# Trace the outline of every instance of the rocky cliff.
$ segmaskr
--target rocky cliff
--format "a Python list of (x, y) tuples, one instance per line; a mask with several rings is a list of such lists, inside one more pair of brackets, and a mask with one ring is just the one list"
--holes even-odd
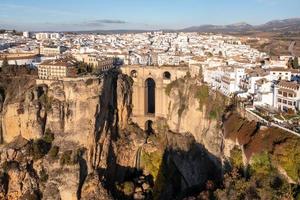
[[(231, 166), (232, 150), (237, 146), (243, 150), (244, 164), (250, 164), (252, 155), (268, 150), (274, 157), (273, 159), (292, 182), (297, 182), (298, 168), (289, 168), (298, 160), (299, 153), (287, 151), (299, 145), (297, 138), (284, 135), (277, 130), (258, 127), (257, 123), (247, 121), (236, 114), (227, 113), (226, 108), (231, 102), (222, 95), (209, 89), (198, 77), (192, 78), (188, 75), (171, 83), (165, 91), (170, 97), (168, 117), (159, 119), (153, 126), (153, 132), (149, 135), (131, 121), (132, 79), (115, 71), (111, 71), (100, 77), (63, 81), (37, 82), (31, 76), (17, 77), (0, 77), (0, 131), (1, 135), (0, 158), (1, 173), (0, 178), (0, 199), (60, 199), (64, 200), (83, 199), (178, 199), (207, 190), (208, 185), (211, 192), (221, 185), (228, 161)], [(293, 160), (283, 159), (288, 155)], [(276, 136), (271, 135), (274, 131)]]
[(201, 83), (201, 77), (196, 77), (192, 78), (188, 73), (185, 77), (177, 80), (168, 85), (166, 92), (170, 97), (168, 118), (167, 118), (169, 127), (172, 131), (181, 133), (188, 132), (194, 136), (197, 142), (203, 144), (211, 153), (220, 158), (222, 157), (222, 151), (223, 135), (221, 127), (222, 125), (222, 116), (225, 109), (230, 102), (226, 97), (215, 91), (210, 90), (205, 84)]
[[(14, 178), (15, 183), (2, 181), (8, 186), (3, 189), (3, 195), (10, 199), (19, 199), (28, 193), (22, 186), (25, 182), (22, 173), (26, 177), (26, 173), (31, 174), (35, 186), (29, 191), (38, 198), (49, 199), (78, 199), (81, 195), (81, 187), (84, 191), (93, 189), (107, 191), (100, 187), (102, 178), (109, 182), (114, 182), (116, 177), (121, 179), (125, 177), (119, 177), (116, 171), (118, 166), (127, 167), (134, 167), (134, 159), (130, 156), (136, 152), (139, 144), (143, 144), (145, 140), (143, 133), (138, 136), (133, 135), (126, 139), (128, 120), (131, 110), (131, 80), (127, 77), (116, 72), (110, 72), (102, 77), (82, 80), (64, 81), (48, 81), (43, 84), (36, 84), (34, 79), (15, 77), (5, 78), (1, 76), (1, 135), (3, 143), (1, 150), (1, 163), (4, 167), (3, 173), (10, 179)], [(43, 185), (38, 172), (42, 172), (47, 179)], [(125, 141), (130, 144), (127, 151), (121, 151), (124, 146)], [(16, 148), (12, 144), (19, 144), (21, 140), (21, 145)], [(101, 169), (105, 171), (101, 175), (97, 175)], [(95, 186), (95, 176), (99, 181)], [(89, 174), (87, 179), (90, 183), (84, 181)], [(29, 171), (28, 164), (31, 166)], [(14, 191), (12, 195), (10, 190)]]

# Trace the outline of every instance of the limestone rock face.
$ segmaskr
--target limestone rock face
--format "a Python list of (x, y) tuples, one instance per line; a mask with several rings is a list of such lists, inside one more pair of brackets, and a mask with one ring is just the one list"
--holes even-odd
[[(202, 144), (212, 153), (218, 157), (222, 157), (222, 150), (223, 136), (220, 123), (222, 119), (215, 118), (213, 119), (208, 116), (209, 111), (208, 108), (214, 100), (214, 99), (211, 100), (212, 102), (206, 102), (201, 105), (199, 103), (199, 99), (196, 97), (200, 83), (194, 78), (185, 78), (177, 87), (173, 87), (169, 96), (169, 111), (167, 121), (169, 128), (174, 132), (184, 133), (187, 132), (191, 133), (195, 138), (198, 143)], [(208, 94), (206, 95), (215, 96), (212, 94)]]
[(16, 136), (20, 135), (27, 139), (32, 139), (40, 137), (43, 131), (43, 125), (42, 119), (43, 117), (41, 112), (42, 108), (37, 100), (37, 96), (35, 96), (34, 89), (26, 92), (24, 99), (20, 102), (7, 102), (3, 109), (2, 114), (2, 122), (3, 138), (5, 142), (11, 142)]
[(86, 180), (83, 186), (81, 194), (81, 199), (84, 200), (111, 200), (113, 199), (107, 192), (100, 183), (99, 175), (91, 174), (86, 178)]
[(22, 167), (20, 168), (15, 168), (9, 169), (7, 174), (8, 174), (9, 179), (8, 184), (7, 198), (10, 199), (15, 200), (22, 199), (26, 199), (30, 196), (37, 196), (39, 188), (38, 187), (38, 181), (34, 176), (34, 174), (27, 170)]
[[(96, 170), (102, 170), (101, 177), (105, 176), (108, 183), (112, 184), (117, 178), (124, 179), (127, 169), (135, 166), (134, 155), (137, 150), (145, 141), (146, 136), (141, 132), (141, 136), (127, 130), (129, 118), (131, 114), (131, 80), (126, 76), (113, 72), (109, 72), (101, 77), (88, 79), (60, 82), (62, 81), (53, 81), (46, 84), (36, 85), (33, 81), (21, 82), (18, 86), (21, 92), (14, 93), (12, 88), (7, 85), (3, 86), (6, 94), (2, 96), (1, 83), (0, 87), (1, 99), (0, 121), (2, 121), (0, 128), (2, 137), (8, 145), (0, 146), (0, 165), (4, 175), (0, 177), (0, 197), (11, 199), (26, 199), (37, 197), (42, 193), (43, 199), (58, 199), (63, 200), (82, 199), (101, 199), (98, 193), (105, 194), (104, 199), (110, 199), (100, 180), (92, 176), (86, 176)], [(50, 152), (42, 137), (49, 131), (54, 134), (54, 140), (51, 145), (59, 149), (57, 155)], [(5, 171), (7, 165), (15, 167)], [(65, 153), (72, 151), (71, 158)], [(47, 153), (53, 155), (58, 158), (51, 158)], [(116, 171), (121, 172), (119, 177)], [(16, 81), (10, 79), (10, 83)]]

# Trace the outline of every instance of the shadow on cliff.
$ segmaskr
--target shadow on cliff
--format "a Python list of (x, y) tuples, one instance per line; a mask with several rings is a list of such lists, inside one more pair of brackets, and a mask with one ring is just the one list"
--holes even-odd
[[(145, 198), (143, 199), (172, 200), (182, 199), (185, 197), (192, 196), (206, 190), (206, 185), (210, 180), (218, 187), (222, 182), (222, 167), (221, 162), (219, 159), (208, 152), (203, 145), (194, 143), (190, 149), (185, 150), (181, 150), (174, 148), (166, 148), (163, 155), (158, 174), (155, 181), (152, 175), (144, 176), (151, 189), (151, 193), (144, 194)], [(118, 184), (122, 183), (126, 185), (124, 191), (128, 190), (128, 183), (133, 183), (135, 189), (142, 186), (137, 186), (140, 180), (138, 179), (143, 176), (143, 171), (135, 168), (121, 166), (117, 164), (106, 169), (98, 169), (98, 173), (104, 176), (105, 181), (104, 186), (115, 199), (133, 199), (133, 192), (131, 195), (127, 195), (118, 188)], [(113, 166), (113, 170), (109, 168)]]
[(195, 143), (190, 148), (186, 150), (182, 150), (174, 148), (169, 148), (165, 149), (162, 162), (161, 163), (158, 175), (154, 184), (153, 193), (153, 199), (166, 200), (170, 199), (174, 200), (179, 199), (197, 194), (205, 190), (206, 184), (209, 181), (213, 181), (213, 184), (220, 185), (222, 181), (222, 167), (220, 159), (209, 153), (207, 149), (201, 144)]

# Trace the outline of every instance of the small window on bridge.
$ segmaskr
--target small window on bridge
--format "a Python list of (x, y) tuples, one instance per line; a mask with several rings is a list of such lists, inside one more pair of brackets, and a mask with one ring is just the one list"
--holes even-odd
[(163, 75), (163, 79), (166, 80), (170, 80), (171, 78), (171, 74), (168, 72), (164, 72)]
[(132, 76), (130, 77), (137, 78), (137, 71), (136, 70), (132, 70), (130, 74)]

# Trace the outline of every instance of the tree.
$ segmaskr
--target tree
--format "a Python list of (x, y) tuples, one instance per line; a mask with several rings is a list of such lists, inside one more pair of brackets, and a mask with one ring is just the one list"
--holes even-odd
[(299, 67), (298, 57), (295, 57), (293, 61), (293, 68), (298, 69)]
[(7, 57), (5, 56), (3, 61), (2, 64), (2, 68), (8, 67), (9, 66)]
[(293, 68), (293, 59), (291, 58), (289, 58), (287, 66), (289, 67), (287, 68)]

